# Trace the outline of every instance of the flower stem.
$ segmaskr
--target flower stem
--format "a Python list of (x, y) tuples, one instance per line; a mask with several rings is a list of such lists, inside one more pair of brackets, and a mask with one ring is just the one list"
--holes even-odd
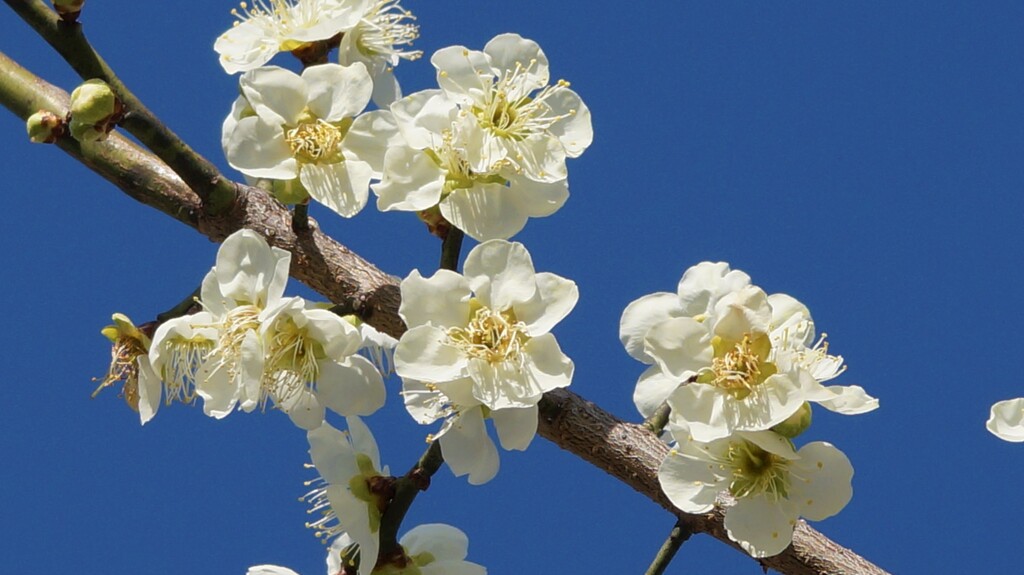
[(662, 575), (669, 564), (683, 543), (688, 540), (692, 533), (680, 520), (675, 525), (646, 572), (645, 575)]
[(191, 148), (163, 123), (127, 88), (86, 39), (80, 23), (64, 21), (47, 5), (40, 0), (3, 0), (58, 52), (83, 79), (99, 78), (108, 84), (128, 111), (120, 125), (150, 149), (174, 171), (201, 199), (210, 214), (226, 210), (233, 204), (237, 185), (220, 173), (215, 166)]
[(661, 404), (650, 417), (644, 420), (643, 425), (646, 428), (656, 435), (660, 435), (666, 425), (667, 425), (671, 409), (667, 401)]
[(197, 301), (201, 293), (201, 286), (198, 287), (184, 299), (171, 308), (157, 315), (156, 320), (158, 325), (172, 319), (186, 315), (193, 307), (198, 305)]
[(457, 271), (464, 235), (462, 231), (453, 226), (448, 231), (442, 242), (441, 255), (439, 268), (453, 271)]
[(424, 491), (429, 487), (431, 478), (444, 462), (439, 441), (435, 440), (430, 445), (414, 466), (403, 476), (396, 481), (395, 495), (382, 516), (379, 534), (380, 546), (379, 564), (387, 564), (392, 556), (403, 553), (398, 543), (398, 531), (405, 516), (419, 492)]
[(297, 234), (310, 230), (308, 214), (308, 199), (307, 201), (299, 204), (295, 204), (292, 214), (292, 229)]

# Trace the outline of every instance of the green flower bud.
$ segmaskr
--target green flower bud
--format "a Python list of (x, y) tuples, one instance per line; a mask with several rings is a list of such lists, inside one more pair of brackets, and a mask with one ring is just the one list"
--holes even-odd
[(40, 110), (29, 117), (26, 123), (27, 131), (30, 141), (37, 143), (55, 143), (65, 131), (65, 126), (63, 118), (49, 111)]
[(787, 438), (792, 439), (800, 435), (811, 425), (812, 419), (812, 411), (809, 403), (804, 402), (796, 412), (784, 421), (771, 428), (771, 430)]
[(100, 79), (90, 79), (79, 86), (71, 93), (71, 120), (69, 125), (72, 136), (76, 139), (83, 142), (104, 140), (109, 132), (123, 116), (123, 106), (109, 86)]

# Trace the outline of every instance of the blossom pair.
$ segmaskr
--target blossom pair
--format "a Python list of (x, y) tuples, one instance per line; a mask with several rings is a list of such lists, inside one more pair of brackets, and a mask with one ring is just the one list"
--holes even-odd
[(252, 7), (243, 2), (241, 11), (233, 10), (237, 23), (217, 39), (214, 46), (224, 70), (230, 74), (249, 71), (265, 65), (277, 52), (288, 51), (300, 54), (318, 42), (338, 45), (338, 62), (343, 65), (362, 63), (373, 79), (375, 102), (384, 107), (399, 97), (401, 92), (392, 72), (402, 59), (414, 60), (422, 56), (422, 52), (406, 49), (419, 35), (418, 26), (414, 24), (415, 16), (400, 6), (399, 0), (256, 0)]
[(384, 160), (382, 182), (373, 186), (379, 209), (422, 212), (438, 209), (442, 218), (478, 241), (509, 238), (519, 232), (530, 217), (548, 216), (558, 210), (568, 198), (566, 159), (578, 157), (590, 145), (593, 135), (589, 110), (565, 80), (550, 84), (548, 59), (537, 43), (514, 34), (502, 34), (490, 40), (481, 52), (456, 45), (437, 51), (431, 59), (440, 88), (413, 93), (389, 106), (401, 138), (389, 148)]
[(368, 415), (384, 404), (385, 391), (381, 374), (371, 361), (356, 353), (380, 335), (370, 335), (369, 326), (358, 328), (350, 321), (299, 298), (284, 296), (291, 254), (269, 246), (263, 238), (251, 230), (240, 230), (227, 238), (218, 251), (215, 267), (204, 277), (199, 302), (204, 310), (166, 321), (155, 330), (139, 381), (139, 411), (143, 424), (154, 416), (162, 400), (190, 402), (197, 396), (202, 397), (205, 414), (218, 418), (225, 417), (237, 407), (247, 412), (272, 402), (305, 429), (318, 428), (327, 407), (343, 415)]
[(710, 510), (719, 491), (727, 490), (738, 502), (726, 512), (728, 534), (756, 557), (780, 553), (790, 541), (793, 526), (800, 515), (819, 520), (838, 512), (849, 499), (852, 468), (843, 454), (827, 443), (814, 442), (797, 451), (790, 441), (809, 426), (811, 402), (843, 414), (859, 414), (875, 409), (879, 403), (857, 386), (827, 386), (822, 384), (844, 372), (842, 357), (830, 354), (824, 334), (818, 338), (808, 309), (788, 294), (768, 294), (750, 283), (749, 276), (722, 263), (705, 262), (686, 270), (675, 293), (655, 293), (631, 302), (622, 315), (619, 335), (629, 355), (652, 366), (639, 378), (633, 398), (641, 412), (649, 417), (664, 402), (670, 407), (669, 430), (675, 445), (658, 474), (667, 496), (683, 511), (698, 513)]

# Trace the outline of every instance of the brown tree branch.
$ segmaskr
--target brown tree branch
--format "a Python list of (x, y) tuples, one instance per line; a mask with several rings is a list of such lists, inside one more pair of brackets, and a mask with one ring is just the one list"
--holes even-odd
[[(400, 297), (398, 278), (384, 273), (315, 228), (298, 236), (292, 229), (289, 211), (259, 189), (244, 186), (230, 209), (220, 214), (210, 214), (190, 188), (158, 158), (114, 133), (106, 142), (83, 146), (66, 137), (57, 142), (60, 147), (133, 198), (195, 228), (214, 241), (220, 241), (235, 230), (248, 227), (262, 234), (271, 244), (292, 252), (291, 275), (336, 303), (354, 311), (377, 328), (397, 338), (406, 328), (397, 313)], [(660, 490), (656, 472), (669, 448), (652, 433), (638, 424), (627, 423), (566, 389), (547, 393), (540, 405), (539, 434), (622, 481), (679, 517), (683, 526), (695, 533), (706, 533), (738, 549), (725, 533), (722, 510), (702, 515), (690, 515), (676, 511)], [(801, 521), (797, 526), (792, 545), (781, 554), (761, 561), (762, 565), (788, 575), (864, 574), (881, 575), (886, 572), (853, 552), (844, 548)], [(0, 52), (0, 102), (23, 120), (40, 108), (66, 115), (68, 94), (31, 74)]]

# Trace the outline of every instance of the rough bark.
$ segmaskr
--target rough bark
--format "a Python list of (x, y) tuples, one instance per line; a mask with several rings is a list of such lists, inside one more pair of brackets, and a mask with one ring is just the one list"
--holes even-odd
[[(377, 328), (397, 338), (406, 329), (397, 312), (400, 299), (399, 280), (366, 261), (314, 227), (298, 236), (292, 229), (290, 212), (261, 190), (241, 185), (231, 208), (216, 215), (208, 214), (199, 198), (176, 174), (155, 156), (115, 133), (106, 142), (82, 146), (67, 136), (58, 142), (59, 147), (133, 198), (190, 226), (217, 242), (238, 229), (249, 228), (261, 233), (271, 244), (292, 252), (291, 275), (337, 304), (348, 307)], [(671, 512), (695, 533), (706, 533), (736, 548), (725, 533), (722, 510), (703, 515), (690, 515), (676, 511), (658, 487), (657, 470), (669, 448), (651, 432), (640, 425), (625, 422), (567, 389), (547, 393), (540, 406), (539, 434), (613, 476)], [(879, 575), (886, 572), (801, 522), (797, 527), (792, 545), (780, 555), (762, 560), (762, 566), (790, 575), (860, 574)], [(0, 102), (23, 120), (40, 108), (64, 115), (67, 111), (68, 94), (31, 74), (0, 52)]]

